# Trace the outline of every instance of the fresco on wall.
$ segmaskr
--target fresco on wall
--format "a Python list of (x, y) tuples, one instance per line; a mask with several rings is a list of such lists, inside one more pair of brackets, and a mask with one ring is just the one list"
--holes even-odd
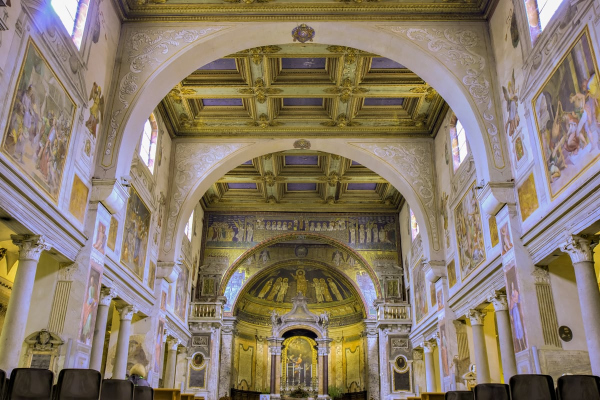
[(532, 101), (538, 135), (541, 144), (545, 167), (545, 172), (551, 197), (554, 198), (593, 163), (600, 157), (600, 83), (595, 55), (590, 45), (589, 33), (586, 28), (560, 62), (554, 71)]
[(115, 216), (111, 216), (109, 231), (107, 242), (107, 246), (113, 251), (115, 250), (116, 243), (118, 232), (119, 223)]
[(463, 280), (484, 261), (486, 257), (485, 253), (483, 231), (475, 183), (473, 183), (455, 209), (455, 218), (456, 240), (459, 252), (461, 279)]
[(320, 214), (304, 214), (300, 215), (291, 213), (235, 214), (207, 213), (206, 248), (250, 248), (262, 241), (289, 232), (310, 232), (333, 238), (355, 249), (374, 250), (396, 250), (397, 244), (397, 220), (395, 215), (391, 214), (368, 216), (358, 216), (350, 214), (337, 214), (327, 217)]
[(522, 299), (516, 275), (516, 271), (514, 261), (505, 268), (505, 275), (508, 301), (509, 305), (509, 312), (511, 324), (515, 354), (527, 349), (527, 341), (522, 311)]
[(187, 266), (183, 263), (176, 282), (175, 298), (174, 309), (175, 313), (181, 320), (185, 322), (186, 310), (188, 294), (189, 270)]
[(148, 240), (149, 228), (151, 219), (151, 215), (149, 210), (132, 185), (130, 192), (124, 224), (123, 242), (121, 256), (121, 262), (125, 265), (139, 277), (142, 278), (145, 266)]
[(106, 225), (101, 222), (97, 222), (97, 226), (95, 235), (93, 241), (93, 248), (103, 254), (105, 253), (105, 248), (107, 240), (106, 229)]
[(75, 104), (56, 75), (42, 56), (39, 50), (32, 40), (29, 40), (9, 112), (7, 127), (2, 146), (2, 150), (39, 186), (46, 192), (56, 204), (58, 199), (72, 131), (76, 108)]
[(99, 298), (100, 286), (101, 266), (92, 261), (92, 267), (89, 274), (82, 314), (82, 323), (80, 331), (79, 340), (82, 344), (91, 345), (94, 332), (96, 315)]
[(165, 320), (161, 318), (158, 322), (158, 327), (155, 345), (154, 354), (154, 371), (159, 374), (160, 371), (161, 351), (163, 347), (163, 336), (164, 330)]
[(76, 219), (82, 223), (84, 222), (86, 207), (87, 209), (87, 201), (88, 197), (89, 189), (82, 181), (77, 174), (74, 174), (69, 205), (69, 211)]
[(445, 327), (445, 321), (443, 318), (438, 321), (438, 326), (440, 338), (440, 352), (443, 376), (445, 377), (450, 375), (450, 361), (448, 355), (447, 337), (447, 333)]
[(148, 278), (148, 286), (153, 292), (155, 287), (156, 270), (156, 266), (155, 262), (151, 261), (150, 261), (149, 265)]
[(506, 127), (507, 134), (511, 137), (515, 134), (520, 123), (520, 118), (518, 113), (519, 95), (519, 88), (516, 84), (515, 79), (515, 73), (513, 68), (512, 77), (507, 83), (507, 87), (503, 86), (502, 88), (505, 101), (507, 114)]
[(428, 311), (428, 306), (426, 288), (426, 282), (423, 263), (420, 260), (413, 269), (414, 294), (415, 310), (415, 316), (417, 324), (421, 320), (427, 315)]
[(93, 103), (90, 107), (90, 115), (88, 119), (85, 124), (88, 130), (93, 137), (96, 138), (98, 126), (103, 116), (104, 102), (104, 98), (101, 87), (95, 82), (94, 82), (91, 90), (89, 100)]
[(494, 247), (498, 244), (499, 244), (499, 237), (498, 232), (497, 221), (495, 216), (491, 216), (488, 221), (489, 228), (490, 234), (491, 246)]
[(525, 221), (534, 211), (538, 209), (539, 205), (536, 188), (535, 181), (533, 172), (531, 173), (525, 181), (517, 189), (522, 221)]
[(449, 288), (451, 288), (456, 284), (457, 280), (455, 264), (455, 262), (453, 258), (448, 265), (447, 269)]
[(513, 244), (511, 239), (511, 235), (509, 229), (509, 225), (507, 221), (500, 229), (500, 233), (502, 240), (502, 255), (506, 254), (509, 251), (513, 248)]

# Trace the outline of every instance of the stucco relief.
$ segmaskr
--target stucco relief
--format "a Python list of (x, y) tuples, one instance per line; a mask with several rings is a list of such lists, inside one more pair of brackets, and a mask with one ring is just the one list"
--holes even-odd
[(439, 250), (439, 239), (438, 226), (436, 218), (437, 212), (437, 204), (435, 200), (435, 182), (433, 170), (432, 152), (430, 142), (407, 142), (403, 143), (350, 143), (377, 156), (396, 169), (396, 172), (406, 180), (414, 190), (418, 197), (425, 211), (428, 224), (427, 232), (431, 235), (434, 250)]
[(485, 41), (477, 32), (465, 29), (445, 29), (409, 28), (397, 26), (389, 26), (381, 25), (380, 29), (388, 30), (406, 37), (412, 41), (425, 44), (424, 49), (444, 63), (463, 83), (477, 105), (478, 110), (487, 125), (487, 137), (490, 144), (494, 159), (494, 163), (497, 168), (505, 167), (501, 142), (498, 133), (495, 103), (491, 91), (492, 81), (487, 60)]
[(118, 84), (110, 115), (110, 122), (102, 156), (102, 165), (107, 168), (113, 164), (113, 149), (118, 141), (119, 129), (131, 104), (138, 93), (141, 85), (159, 66), (172, 57), (174, 53), (199, 40), (203, 39), (228, 27), (229, 26), (213, 26), (200, 29), (161, 29), (157, 30), (149, 29), (132, 30), (126, 33), (124, 49), (122, 55), (125, 64), (118, 77)]
[(246, 146), (250, 145), (250, 143), (233, 143), (229, 144), (207, 143), (177, 143), (173, 159), (175, 162), (175, 168), (172, 186), (172, 194), (169, 205), (169, 211), (166, 226), (167, 234), (164, 234), (163, 251), (167, 253), (172, 249), (176, 226), (182, 205), (187, 198), (189, 193), (212, 167), (229, 155)]

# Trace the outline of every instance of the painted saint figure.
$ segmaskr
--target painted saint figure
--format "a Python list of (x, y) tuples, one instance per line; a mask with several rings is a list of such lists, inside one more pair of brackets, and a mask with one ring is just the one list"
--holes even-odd
[(326, 283), (324, 278), (320, 278), (319, 282), (321, 286), (321, 290), (323, 294), (325, 301), (329, 302), (333, 301), (333, 300), (328, 288), (327, 283)]
[(313, 278), (313, 283), (312, 285), (314, 288), (316, 296), (316, 299), (317, 303), (321, 303), (324, 302), (324, 296), (323, 296), (321, 283), (319, 282), (318, 278)]
[(264, 297), (268, 292), (271, 288), (273, 284), (273, 279), (270, 279), (263, 287), (261, 291), (259, 292), (258, 297), (258, 298), (263, 299)]
[(288, 280), (288, 278), (284, 278), (279, 291), (276, 298), (276, 302), (282, 303), (284, 300), (286, 294), (289, 287)]
[(280, 277), (278, 278), (277, 278), (268, 297), (267, 298), (268, 301), (273, 301), (275, 297), (278, 293), (282, 285), (282, 278)]
[(296, 292), (301, 294), (306, 295), (308, 291), (308, 282), (305, 275), (305, 271), (303, 269), (299, 269), (293, 277), (296, 279)]
[(343, 298), (336, 284), (333, 280), (332, 278), (328, 278), (329, 288), (330, 286), (331, 291), (338, 301), (342, 301), (344, 299)]
[(520, 295), (513, 282), (511, 284), (510, 307), (510, 311), (511, 323), (514, 331), (515, 341), (515, 351), (518, 352), (526, 349), (527, 347), (524, 330), (520, 307)]

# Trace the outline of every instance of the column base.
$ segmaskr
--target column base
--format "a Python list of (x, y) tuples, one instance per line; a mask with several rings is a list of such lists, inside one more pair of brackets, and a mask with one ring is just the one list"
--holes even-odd
[(319, 400), (331, 400), (330, 396), (328, 395), (318, 395), (317, 398)]

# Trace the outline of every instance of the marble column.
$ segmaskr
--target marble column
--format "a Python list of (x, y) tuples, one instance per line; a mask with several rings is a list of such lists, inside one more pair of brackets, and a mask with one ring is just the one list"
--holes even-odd
[(128, 358), (129, 342), (131, 327), (131, 323), (133, 316), (138, 310), (132, 305), (126, 305), (117, 309), (120, 315), (120, 323), (117, 341), (115, 361), (112, 375), (112, 379), (125, 379), (127, 371), (126, 372)]
[(326, 338), (321, 339), (316, 339), (317, 344), (318, 348), (318, 363), (319, 379), (318, 386), (319, 384), (318, 395), (318, 399), (329, 399), (328, 391), (329, 379), (328, 375), (329, 369), (328, 367), (330, 343), (332, 342), (332, 339)]
[(221, 352), (220, 365), (219, 388), (219, 392), (218, 397), (220, 398), (225, 396), (229, 396), (229, 392), (231, 385), (231, 374), (233, 355), (232, 351), (233, 341), (235, 333), (235, 321), (223, 321), (223, 325), (221, 331)]
[(379, 400), (380, 390), (380, 376), (379, 353), (379, 335), (378, 329), (375, 323), (367, 323), (366, 329), (367, 345), (367, 361), (368, 375), (367, 382), (368, 398), (371, 400)]
[(486, 313), (472, 308), (467, 315), (469, 318), (471, 323), (474, 348), (477, 380), (477, 384), (486, 383), (491, 383), (489, 366), (483, 326), (485, 314)]
[(163, 388), (175, 388), (176, 367), (177, 363), (177, 354), (178, 348), (181, 343), (179, 339), (173, 338), (172, 337), (167, 339), (167, 357), (166, 364), (163, 381)]
[(113, 298), (117, 296), (116, 291), (112, 288), (103, 288), (101, 291), (98, 306), (91, 352), (89, 366), (90, 369), (100, 371), (102, 362), (103, 352), (105, 341), (106, 329), (110, 304)]
[(577, 236), (573, 235), (568, 237), (566, 243), (560, 249), (569, 254), (573, 264), (578, 292), (581, 311), (583, 318), (583, 323), (592, 372), (595, 375), (600, 375), (600, 293), (594, 267), (593, 252), (593, 248), (597, 242), (597, 237), (594, 244), (587, 236)]
[(269, 345), (269, 351), (271, 359), (270, 366), (271, 366), (270, 377), (270, 399), (278, 399), (281, 397), (280, 395), (281, 365), (280, 367), (281, 359), (281, 355), (282, 351), (281, 347), (283, 339), (274, 337), (267, 338)]
[(47, 244), (42, 236), (34, 235), (11, 235), (13, 243), (19, 247), (19, 262), (5, 317), (3, 328), (0, 337), (0, 368), (10, 375), (12, 369), (18, 367), (19, 359), (25, 336), (25, 332), (38, 262), (42, 251), (49, 250), (51, 246)]
[(508, 310), (508, 304), (506, 295), (502, 294), (496, 292), (487, 300), (493, 304), (496, 316), (498, 338), (504, 378), (504, 382), (509, 382), (510, 377), (517, 374), (516, 360)]
[(433, 354), (434, 348), (436, 345), (435, 341), (425, 341), (422, 345), (424, 352), (424, 356), (426, 379), (426, 392), (436, 392), (436, 381), (434, 359)]

